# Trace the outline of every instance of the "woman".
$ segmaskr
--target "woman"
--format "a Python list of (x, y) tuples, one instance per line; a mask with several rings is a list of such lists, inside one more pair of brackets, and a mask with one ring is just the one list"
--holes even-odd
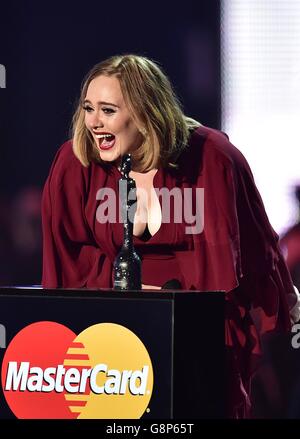
[[(250, 315), (250, 308), (254, 308), (261, 334), (279, 327), (289, 331), (290, 325), (288, 301), (297, 310), (295, 293), (287, 270), (277, 245), (277, 236), (269, 224), (262, 202), (246, 160), (223, 133), (203, 126), (184, 115), (167, 78), (157, 64), (146, 58), (134, 55), (114, 56), (97, 65), (89, 72), (83, 86), (79, 104), (73, 119), (73, 140), (65, 143), (57, 153), (44, 189), (43, 198), (43, 229), (44, 239), (43, 286), (48, 288), (65, 287), (112, 287), (113, 262), (122, 244), (123, 232), (116, 201), (113, 194), (118, 194), (119, 169), (121, 157), (126, 153), (131, 153), (133, 164), (131, 176), (135, 179), (138, 191), (137, 213), (134, 219), (134, 244), (142, 260), (142, 280), (145, 288), (160, 288), (168, 281), (175, 278), (187, 290), (225, 290), (227, 294), (226, 345), (232, 372), (228, 378), (229, 392), (228, 417), (243, 417), (249, 414), (249, 385), (254, 359), (259, 352), (259, 337)], [(169, 203), (163, 202), (153, 188), (169, 194)], [(103, 189), (111, 189), (103, 198)], [(182, 203), (177, 194), (182, 194)]]

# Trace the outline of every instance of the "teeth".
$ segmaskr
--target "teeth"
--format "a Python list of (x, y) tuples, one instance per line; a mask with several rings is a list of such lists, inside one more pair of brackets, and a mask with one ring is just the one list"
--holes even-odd
[(95, 135), (95, 137), (99, 139), (108, 138), (112, 137), (112, 135), (110, 134), (102, 134), (98, 135)]

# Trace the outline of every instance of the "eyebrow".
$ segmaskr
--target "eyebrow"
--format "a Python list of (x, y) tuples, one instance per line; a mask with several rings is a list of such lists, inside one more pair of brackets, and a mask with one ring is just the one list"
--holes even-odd
[[(103, 101), (100, 101), (96, 103), (99, 105), (109, 105), (114, 107), (119, 108), (119, 106), (115, 104)], [(84, 104), (88, 103), (92, 105), (91, 101), (90, 101), (86, 99), (85, 99), (83, 103)]]

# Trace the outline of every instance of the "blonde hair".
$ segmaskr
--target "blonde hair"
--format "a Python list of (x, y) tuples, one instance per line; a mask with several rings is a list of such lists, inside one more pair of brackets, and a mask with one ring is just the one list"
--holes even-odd
[(85, 167), (92, 161), (103, 163), (91, 134), (86, 127), (83, 104), (90, 82), (95, 78), (101, 75), (118, 77), (124, 99), (133, 119), (144, 138), (142, 145), (131, 154), (135, 165), (135, 170), (142, 172), (161, 166), (165, 167), (175, 165), (176, 159), (186, 145), (189, 137), (189, 130), (201, 125), (198, 122), (184, 115), (179, 102), (167, 77), (155, 62), (145, 57), (130, 54), (126, 55), (114, 56), (94, 66), (85, 78), (82, 88), (78, 106), (72, 120), (73, 149), (76, 156)]

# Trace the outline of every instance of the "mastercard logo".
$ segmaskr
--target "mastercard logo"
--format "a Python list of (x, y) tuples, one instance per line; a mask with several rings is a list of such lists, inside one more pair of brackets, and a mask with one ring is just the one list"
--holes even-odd
[(89, 327), (78, 335), (62, 324), (47, 321), (32, 324), (22, 329), (12, 340), (6, 350), (2, 365), (1, 377), (3, 392), (8, 405), (17, 418), (30, 419), (85, 419), (132, 419), (139, 418), (148, 410), (153, 388), (153, 370), (150, 357), (143, 343), (133, 332), (121, 325), (110, 323), (100, 323)]

